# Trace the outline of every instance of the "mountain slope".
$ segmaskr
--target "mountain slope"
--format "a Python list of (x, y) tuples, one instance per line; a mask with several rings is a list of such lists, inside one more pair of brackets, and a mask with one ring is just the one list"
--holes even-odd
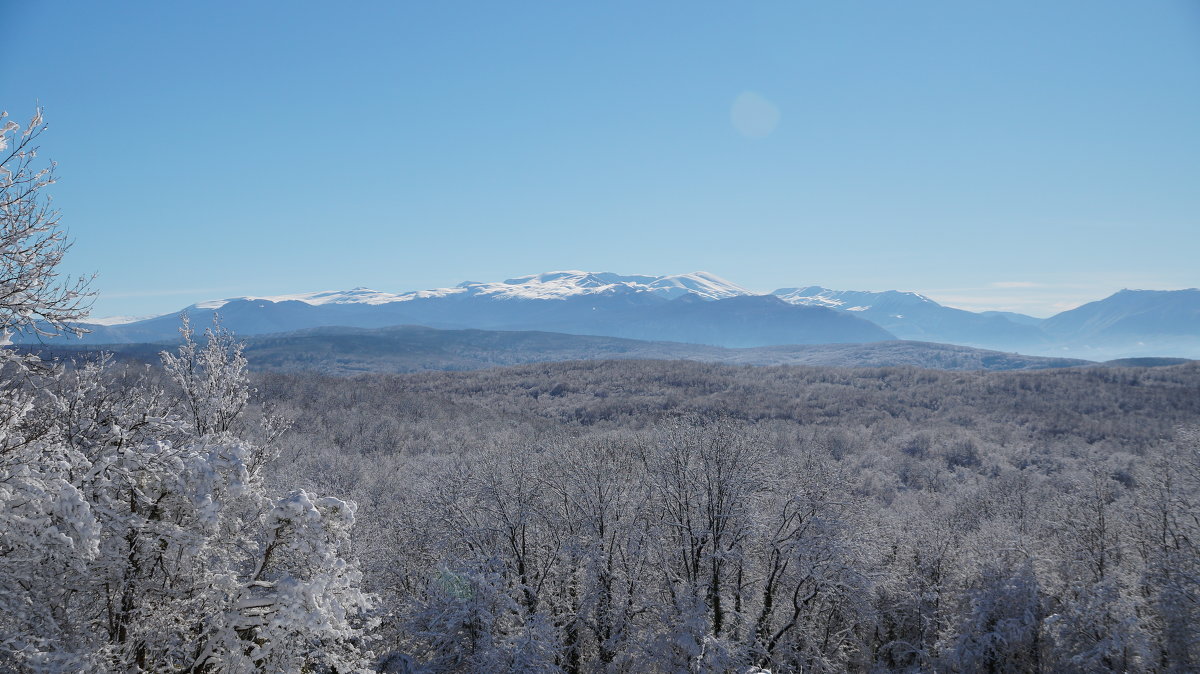
[[(572, 323), (549, 321), (541, 323), (537, 329), (632, 338), (646, 340), (661, 340), (735, 347), (744, 347), (786, 344), (804, 344), (866, 342), (894, 339), (893, 335), (867, 320), (819, 307), (803, 307), (790, 305), (770, 296), (746, 296), (706, 301), (691, 295), (682, 295), (676, 299), (657, 305), (638, 305), (609, 310), (593, 307), (591, 314), (576, 318)], [(531, 324), (521, 329), (534, 329)]]
[(1140, 290), (1122, 290), (1102, 300), (1089, 303), (1046, 319), (1041, 325), (1042, 329), (1063, 346), (1064, 351), (1085, 356), (1099, 354), (1107, 359), (1155, 355), (1200, 358), (1200, 288), (1172, 291)]
[(1172, 291), (1140, 290), (1122, 290), (1109, 297), (1063, 312), (1043, 321), (1042, 328), (1048, 333), (1061, 339), (1084, 341), (1139, 338), (1163, 335), (1193, 337), (1200, 335), (1200, 288)]
[(1023, 325), (1039, 325), (1044, 319), (1017, 312), (991, 310), (987, 311), (976, 312), (982, 316), (999, 316), (1007, 319), (1015, 323)]
[(1048, 343), (1046, 336), (1036, 325), (1015, 321), (1002, 314), (982, 314), (944, 306), (918, 293), (893, 291), (875, 292), (830, 290), (817, 285), (801, 288), (782, 288), (771, 293), (790, 303), (811, 306), (823, 306), (855, 314), (872, 321), (903, 339), (943, 342), (1010, 350), (1040, 349)]

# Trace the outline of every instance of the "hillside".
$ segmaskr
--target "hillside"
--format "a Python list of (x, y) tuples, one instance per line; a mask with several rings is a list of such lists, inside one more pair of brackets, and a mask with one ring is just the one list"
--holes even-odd
[[(254, 370), (289, 372), (308, 371), (340, 375), (368, 372), (399, 373), (432, 370), (467, 370), (539, 362), (616, 359), (687, 360), (746, 365), (799, 365), (852, 367), (908, 366), (949, 370), (1026, 370), (1085, 365), (1087, 360), (1027, 356), (946, 344), (896, 340), (858, 344), (787, 345), (736, 349), (674, 342), (638, 340), (534, 331), (440, 330), (416, 325), (377, 329), (345, 328), (319, 328), (288, 333), (246, 337), (246, 354)], [(156, 362), (158, 352), (169, 344), (78, 345), (56, 344), (45, 347), (26, 347), (49, 356), (68, 357), (81, 352), (108, 350), (125, 360)]]

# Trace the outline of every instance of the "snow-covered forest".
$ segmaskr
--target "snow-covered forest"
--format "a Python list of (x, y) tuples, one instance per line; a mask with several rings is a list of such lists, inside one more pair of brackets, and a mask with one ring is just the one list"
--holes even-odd
[[(1200, 660), (1200, 366), (1088, 368), (1021, 373), (942, 372), (909, 368), (860, 369), (726, 366), (677, 361), (540, 364), (475, 372), (336, 377), (249, 373), (236, 337), (216, 325), (197, 334), (184, 322), (180, 347), (164, 352), (159, 366), (121, 365), (102, 358), (72, 363), (43, 362), (0, 347), (0, 671), (391, 672), (1005, 672), (1196, 671)], [(0, 189), (0, 329), (65, 333), (88, 310), (87, 280), (61, 280), (56, 269), (68, 244), (43, 193), (54, 174), (33, 152), (44, 123), (37, 117), (28, 125), (5, 122)]]
[(1200, 420), (1200, 366), (1148, 369), (1098, 368), (1022, 373), (961, 373), (913, 369), (757, 368), (692, 363), (611, 361), (522, 366), (471, 373), (434, 373), (346, 378), (267, 374), (259, 382), (260, 396), (290, 421), (277, 480), (347, 496), (359, 504), (355, 551), (382, 609), (376, 653), (395, 653), (415, 671), (907, 671), (1011, 672), (1188, 671), (1196, 668), (1200, 514), (1200, 439), (1190, 429)]

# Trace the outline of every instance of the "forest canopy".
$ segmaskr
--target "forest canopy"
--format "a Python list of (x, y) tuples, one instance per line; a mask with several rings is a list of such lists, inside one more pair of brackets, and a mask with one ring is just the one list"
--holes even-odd
[(1184, 671), (1196, 664), (1200, 441), (1200, 367), (1088, 368), (1015, 373), (947, 372), (906, 368), (870, 369), (730, 366), (670, 361), (608, 361), (532, 365), (471, 372), (344, 377), (260, 374), (260, 396), (293, 422), (284, 440), (282, 481), (349, 495), (360, 505), (359, 546), (367, 583), (386, 608), (378, 646), (396, 671), (895, 671)]

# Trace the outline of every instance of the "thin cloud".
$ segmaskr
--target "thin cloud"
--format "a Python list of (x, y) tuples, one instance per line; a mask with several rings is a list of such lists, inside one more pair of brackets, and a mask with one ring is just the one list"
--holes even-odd
[(1040, 287), (1041, 284), (1025, 281), (998, 281), (990, 284), (991, 287), (1000, 288), (1029, 288)]

